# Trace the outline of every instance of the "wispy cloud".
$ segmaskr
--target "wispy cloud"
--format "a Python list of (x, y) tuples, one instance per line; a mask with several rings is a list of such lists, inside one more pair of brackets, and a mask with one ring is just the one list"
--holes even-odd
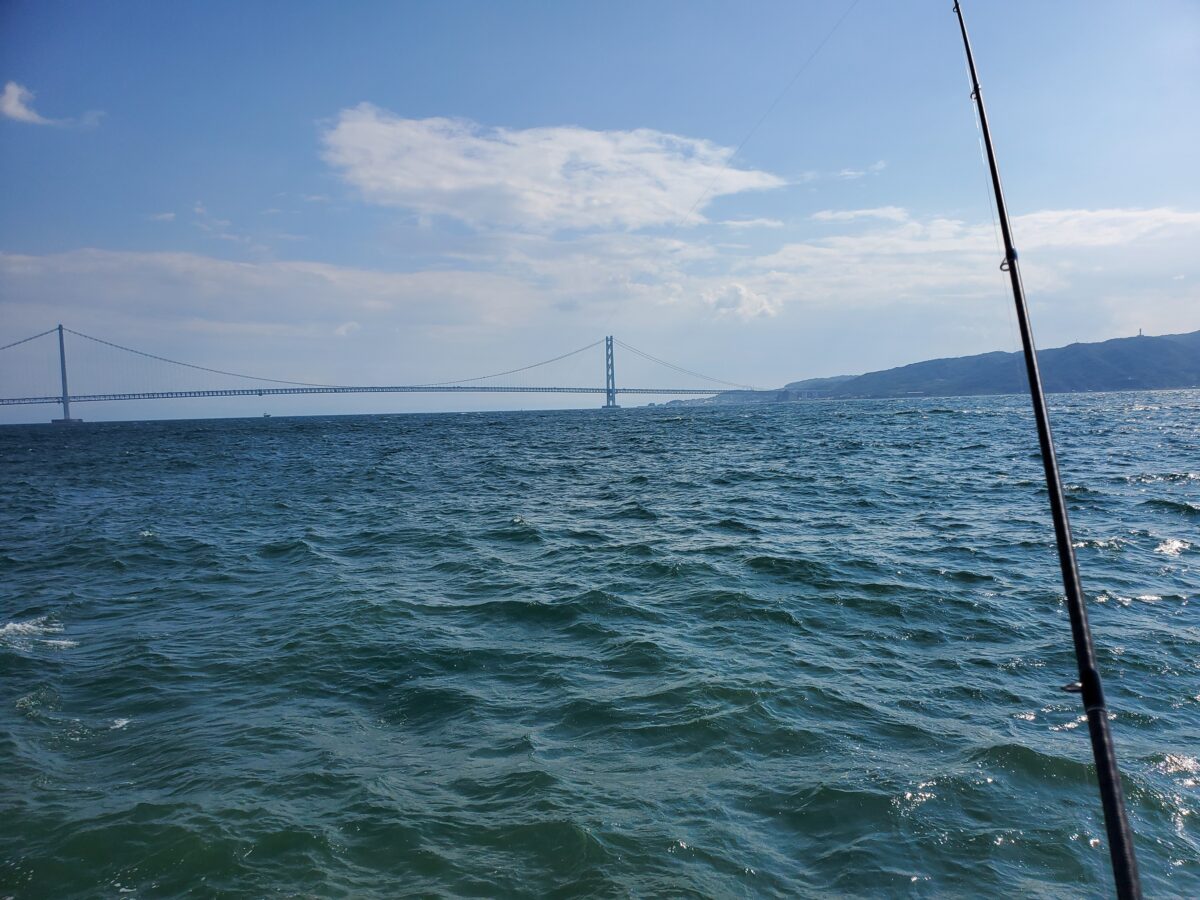
[[(785, 245), (743, 264), (743, 281), (757, 292), (779, 297), (783, 304), (832, 304), (859, 309), (899, 303), (928, 303), (1004, 294), (998, 266), (1001, 255), (992, 225), (937, 217), (920, 219), (872, 210), (817, 213), (818, 220), (846, 223), (862, 218), (875, 223), (873, 227)], [(1082, 303), (1121, 292), (1132, 307), (1159, 279), (1143, 277), (1176, 266), (1189, 257), (1200, 232), (1200, 213), (1159, 207), (1150, 209), (1047, 210), (1015, 217), (1013, 227), (1022, 255), (1027, 287), (1040, 296), (1063, 293)]]
[(146, 218), (152, 221), (163, 222), (170, 222), (174, 221), (176, 217), (176, 213), (172, 211), (163, 212), (147, 214)]
[(57, 126), (76, 126), (82, 128), (89, 128), (97, 126), (104, 115), (103, 111), (93, 110), (76, 119), (71, 118), (51, 119), (40, 114), (33, 107), (35, 93), (25, 86), (10, 80), (5, 85), (3, 92), (0, 96), (0, 113), (7, 118), (29, 124)]
[(737, 229), (764, 228), (782, 228), (786, 224), (781, 220), (769, 218), (752, 218), (750, 219), (740, 219), (721, 221), (720, 224), (726, 227)]
[[(97, 286), (103, 285), (107, 315), (126, 315), (136, 319), (167, 316), (227, 323), (272, 323), (303, 329), (352, 334), (349, 323), (383, 319), (391, 323), (415, 325), (475, 321), (494, 325), (518, 317), (521, 311), (544, 306), (541, 290), (505, 274), (465, 271), (388, 272), (305, 261), (231, 261), (193, 253), (120, 251), (86, 249), (35, 256), (0, 252), (0, 295), (8, 306), (32, 305), (91, 310)], [(171, 296), (171, 304), (164, 305), (163, 296)]]
[[(991, 312), (1003, 323), (1007, 298), (991, 223), (908, 215), (831, 218), (846, 229), (800, 241), (790, 240), (763, 254), (709, 240), (631, 232), (562, 235), (485, 231), (418, 271), (382, 271), (297, 260), (232, 261), (199, 254), (86, 250), (44, 255), (0, 254), (0, 319), (21, 320), (25, 308), (52, 308), (83, 321), (94, 314), (94, 296), (106, 297), (105, 313), (136, 327), (138, 322), (172, 320), (180, 327), (259, 329), (360, 340), (401, 330), (437, 341), (446, 331), (522, 330), (562, 322), (583, 333), (608, 321), (621, 321), (623, 330), (678, 330), (680, 325), (725, 322), (745, 329), (790, 327), (814, 315), (849, 329), (864, 327), (864, 311), (908, 317), (924, 309), (959, 322)], [(1194, 247), (1200, 236), (1200, 212), (1165, 209), (1045, 210), (1013, 220), (1032, 300), (1069, 338), (1079, 335), (1074, 323), (1086, 319), (1091, 334), (1179, 331), (1200, 326)], [(211, 228), (222, 222), (197, 204)]]
[(259, 253), (266, 252), (268, 248), (249, 235), (233, 229), (231, 220), (217, 217), (211, 213), (203, 202), (197, 200), (192, 207), (193, 221), (195, 227), (215, 239), (243, 245)]
[(880, 160), (863, 169), (844, 168), (835, 174), (837, 178), (843, 180), (857, 180), (872, 174), (877, 174), (885, 169), (887, 165), (885, 160)]
[[(713, 143), (652, 130), (600, 131), (570, 126), (518, 129), (485, 127), (469, 121), (442, 118), (406, 119), (366, 103), (342, 111), (323, 136), (325, 159), (370, 202), (404, 208), (422, 215), (448, 217), (473, 224), (536, 232), (597, 229), (634, 229), (679, 223), (701, 197), (704, 203), (720, 196), (783, 186), (784, 180), (770, 173), (729, 166), (734, 150)], [(688, 221), (704, 222), (698, 209)]]
[(815, 213), (810, 217), (814, 220), (825, 222), (846, 222), (861, 219), (878, 219), (900, 222), (908, 220), (908, 212), (900, 207), (888, 206), (865, 209), (849, 210), (823, 210)]

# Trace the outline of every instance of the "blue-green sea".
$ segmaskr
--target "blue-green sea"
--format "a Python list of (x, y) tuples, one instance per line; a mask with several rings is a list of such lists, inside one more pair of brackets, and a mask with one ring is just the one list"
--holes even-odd
[[(0, 897), (1100, 897), (1112, 890), (1095, 778), (1078, 696), (1061, 689), (1076, 676), (1027, 397), (580, 411), (212, 420), (0, 427)], [(1052, 396), (1051, 409), (1147, 895), (1200, 897), (1200, 392)]]

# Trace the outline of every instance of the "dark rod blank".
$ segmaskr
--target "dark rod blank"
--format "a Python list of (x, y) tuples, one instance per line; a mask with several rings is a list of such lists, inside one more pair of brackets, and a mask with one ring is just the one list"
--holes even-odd
[(1141, 898), (1137, 864), (1108, 719), (1107, 711), (1081, 587), (1067, 512), (1019, 267), (978, 77), (962, 10), (956, 0), (954, 8), (961, 30), (972, 86), (972, 97), (977, 107), (1005, 250), (1005, 259), (1000, 268), (1009, 273), (1053, 520), (1065, 594), (1079, 674), (1079, 688), (1086, 711), (1102, 803), (1116, 890), (1119, 898)]

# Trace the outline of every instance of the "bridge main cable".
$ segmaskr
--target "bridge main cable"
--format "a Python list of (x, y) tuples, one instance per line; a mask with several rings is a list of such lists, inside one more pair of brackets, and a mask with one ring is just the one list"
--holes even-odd
[(640, 350), (619, 339), (614, 338), (614, 342), (629, 351), (648, 360), (676, 371), (685, 374), (729, 387), (746, 390), (759, 390), (754, 386), (731, 382), (709, 376), (681, 367)]
[(604, 342), (600, 339), (580, 348), (568, 352), (547, 360), (529, 365), (492, 374), (459, 380), (429, 383), (422, 385), (428, 387), (438, 387), (465, 384), (469, 382), (484, 380), (517, 373), (540, 367), (578, 354), (595, 347)]
[[(64, 327), (65, 331), (94, 342), (143, 357), (204, 372), (255, 381), (301, 387), (326, 388), (338, 388), (355, 387), (350, 385), (307, 382), (263, 377), (213, 368), (189, 363), (138, 350)], [(537, 363), (491, 374), (458, 380), (428, 383), (421, 384), (429, 387), (454, 385), (500, 377), (525, 371), (542, 366), (576, 355), (599, 345), (603, 340), (597, 340), (585, 346)], [(17, 342), (11, 346), (51, 333), (56, 329)]]
[(346, 387), (342, 385), (338, 385), (277, 379), (232, 372), (179, 361), (121, 345), (73, 330), (64, 326), (63, 330), (79, 337), (126, 352), (154, 360), (210, 373), (249, 380), (303, 387), (326, 388)]
[(6, 350), (34, 340), (41, 337), (51, 334), (57, 331), (57, 327), (55, 327), (34, 335), (11, 343), (0, 347), (0, 351)]

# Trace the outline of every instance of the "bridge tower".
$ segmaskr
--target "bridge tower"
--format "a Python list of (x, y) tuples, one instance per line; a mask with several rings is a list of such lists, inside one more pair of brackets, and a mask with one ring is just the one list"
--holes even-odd
[(605, 340), (606, 362), (606, 401), (603, 409), (619, 409), (616, 399), (614, 356), (613, 336), (606, 336)]
[(61, 322), (57, 327), (60, 356), (61, 392), (61, 404), (63, 408), (63, 417), (59, 419), (52, 419), (52, 424), (75, 424), (80, 423), (82, 419), (72, 419), (70, 415), (70, 399), (68, 385), (65, 351), (64, 329)]

